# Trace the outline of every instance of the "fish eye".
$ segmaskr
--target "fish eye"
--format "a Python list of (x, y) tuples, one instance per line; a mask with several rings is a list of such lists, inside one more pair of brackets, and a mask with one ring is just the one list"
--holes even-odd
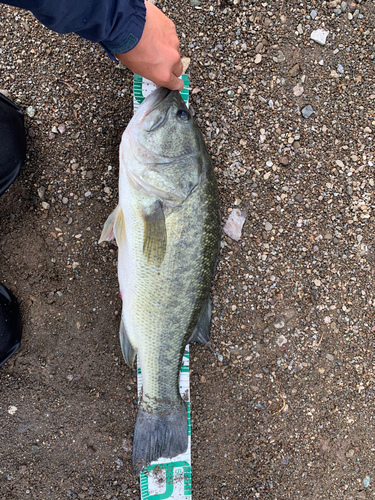
[(177, 111), (177, 117), (183, 121), (187, 122), (188, 121), (190, 120), (190, 115), (186, 110), (182, 109), (181, 109)]

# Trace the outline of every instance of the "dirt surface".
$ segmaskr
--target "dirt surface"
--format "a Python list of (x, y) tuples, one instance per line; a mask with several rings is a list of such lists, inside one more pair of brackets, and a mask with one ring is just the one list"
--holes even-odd
[[(219, 183), (223, 224), (233, 209), (246, 210), (247, 218), (239, 242), (224, 236), (212, 295), (214, 307), (211, 346), (191, 346), (192, 470), (193, 496), (196, 500), (237, 499), (374, 499), (375, 454), (374, 409), (374, 289), (375, 73), (375, 1), (338, 3), (315, 1), (212, 1), (164, 0), (158, 3), (178, 26), (182, 55), (191, 58), (192, 106), (212, 156)], [(72, 35), (58, 35), (47, 30), (27, 12), (0, 5), (0, 88), (25, 110), (29, 157), (19, 178), (0, 200), (0, 280), (19, 297), (24, 325), (22, 348), (0, 370), (0, 499), (139, 499), (139, 486), (131, 471), (131, 450), (137, 403), (135, 375), (124, 364), (118, 339), (120, 303), (116, 273), (116, 246), (97, 244), (103, 224), (117, 201), (118, 147), (123, 130), (132, 115), (132, 75), (111, 62), (98, 46)], [(324, 46), (310, 40), (311, 31), (322, 28), (330, 32)], [(309, 104), (314, 113), (306, 119), (300, 112)]]

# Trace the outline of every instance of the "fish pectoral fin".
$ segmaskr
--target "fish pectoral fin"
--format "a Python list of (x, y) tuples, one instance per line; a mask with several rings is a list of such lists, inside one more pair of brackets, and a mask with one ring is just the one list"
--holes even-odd
[(210, 296), (202, 308), (197, 324), (188, 342), (189, 343), (194, 342), (198, 342), (204, 344), (210, 341), (210, 332), (211, 312), (212, 308), (211, 303), (211, 299)]
[(161, 265), (165, 257), (167, 242), (167, 236), (165, 220), (165, 216), (163, 211), (161, 202), (157, 201), (149, 208), (143, 210), (144, 228), (143, 253), (149, 264)]
[(127, 365), (131, 368), (133, 368), (134, 362), (136, 355), (136, 349), (132, 345), (128, 337), (125, 326), (123, 318), (121, 318), (120, 331), (119, 330), (120, 342), (122, 351), (124, 359)]
[(110, 241), (115, 238), (118, 246), (121, 250), (125, 242), (126, 233), (125, 228), (125, 224), (124, 215), (121, 207), (117, 206), (115, 210), (110, 214), (107, 220), (104, 225), (101, 236), (99, 242), (100, 243), (104, 241)]

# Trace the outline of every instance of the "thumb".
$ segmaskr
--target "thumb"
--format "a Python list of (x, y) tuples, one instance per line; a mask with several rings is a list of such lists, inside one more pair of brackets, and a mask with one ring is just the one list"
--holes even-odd
[(170, 81), (168, 85), (165, 86), (171, 90), (176, 90), (180, 91), (184, 88), (184, 84), (183, 80), (179, 78), (175, 75), (172, 73)]

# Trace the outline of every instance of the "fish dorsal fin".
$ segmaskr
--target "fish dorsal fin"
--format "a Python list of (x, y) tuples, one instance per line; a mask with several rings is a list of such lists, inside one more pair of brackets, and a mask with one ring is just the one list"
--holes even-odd
[(124, 246), (126, 236), (124, 215), (121, 207), (117, 206), (115, 210), (110, 214), (107, 220), (104, 225), (101, 236), (99, 242), (100, 243), (104, 241), (111, 241), (114, 237), (120, 250)]
[(165, 216), (163, 211), (161, 201), (156, 201), (152, 206), (145, 209), (143, 209), (144, 229), (143, 252), (149, 264), (153, 264), (157, 266), (161, 265), (165, 257), (167, 242), (167, 235), (165, 221)]

